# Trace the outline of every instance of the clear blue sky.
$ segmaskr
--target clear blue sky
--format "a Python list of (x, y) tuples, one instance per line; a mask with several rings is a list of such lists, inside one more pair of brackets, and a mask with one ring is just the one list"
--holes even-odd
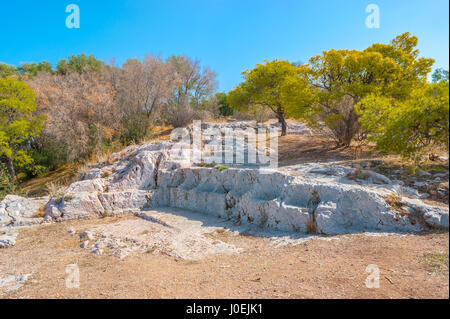
[[(105, 0), (70, 0), (38, 1), (2, 0), (0, 6), (0, 62), (17, 65), (21, 62), (29, 62), (46, 60), (55, 65), (58, 60), (71, 54), (88, 53), (108, 62), (114, 56), (119, 64), (132, 57), (144, 57), (146, 53), (158, 54), (164, 57), (176, 54), (184, 54), (201, 60), (202, 64), (209, 66), (217, 72), (221, 90), (227, 91), (240, 82), (242, 71), (266, 59), (282, 59), (307, 62), (310, 57), (332, 48), (363, 49), (375, 42), (387, 43), (398, 34), (408, 31), (419, 37), (419, 47), (422, 56), (435, 58), (435, 67), (449, 68), (449, 4), (448, 0), (295, 0)], [(66, 16), (65, 7), (72, 2), (80, 6), (80, 29), (68, 29), (65, 25)], [(365, 24), (366, 15), (365, 8), (372, 2), (380, 7), (380, 29), (368, 29)]]

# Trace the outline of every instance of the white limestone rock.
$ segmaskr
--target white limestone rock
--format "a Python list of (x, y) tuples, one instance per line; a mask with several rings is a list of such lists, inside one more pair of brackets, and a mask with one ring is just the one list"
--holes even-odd
[(89, 240), (88, 240), (84, 241), (84, 242), (80, 244), (80, 248), (84, 249), (88, 247), (89, 243)]
[[(390, 193), (419, 198), (417, 190), (405, 186), (369, 169), (358, 169), (359, 182), (348, 178), (357, 169), (336, 164), (320, 164), (314, 163), (287, 167), (277, 170), (241, 168), (232, 168), (221, 170), (214, 168), (189, 166), (185, 163), (171, 158), (173, 142), (159, 142), (130, 147), (119, 153), (111, 155), (111, 160), (98, 165), (87, 174), (84, 180), (71, 184), (62, 198), (44, 198), (30, 199), (9, 195), (0, 204), (0, 226), (25, 226), (44, 221), (56, 221), (113, 216), (128, 213), (138, 214), (146, 210), (164, 206), (186, 209), (231, 220), (239, 224), (254, 224), (260, 227), (283, 231), (305, 233), (314, 211), (317, 231), (323, 234), (336, 234), (371, 231), (396, 232), (409, 232), (420, 231), (422, 226), (391, 207), (383, 198)], [(448, 228), (448, 209), (426, 205), (418, 200), (405, 205), (405, 209), (420, 210), (427, 224)], [(234, 122), (231, 127), (255, 127), (255, 123)], [(44, 219), (34, 215), (44, 204), (46, 209)], [(207, 123), (207, 126), (225, 130), (229, 125)], [(317, 202), (313, 208), (309, 205), (313, 192), (317, 194)]]
[(28, 226), (36, 224), (39, 224), (43, 222), (43, 218), (39, 215), (40, 211), (45, 209), (45, 206), (49, 200), (49, 197), (33, 198), (25, 198), (20, 196), (14, 195), (7, 195), (0, 203), (0, 226), (4, 226), (8, 225), (13, 226)]
[(61, 213), (61, 217), (56, 220), (63, 220), (86, 219), (103, 217), (105, 212), (103, 207), (98, 197), (97, 193), (81, 192), (83, 193), (75, 193), (73, 198), (68, 202), (64, 200), (60, 203), (59, 209)]
[(428, 205), (419, 200), (415, 199), (403, 198), (402, 203), (409, 207), (413, 209), (415, 213), (422, 214), (424, 220), (428, 225), (432, 227), (445, 228), (449, 229), (449, 211), (448, 207), (437, 207)]
[(0, 274), (0, 289), (4, 289), (6, 291), (13, 291), (18, 289), (23, 286), (23, 284), (31, 278), (32, 274), (21, 274), (16, 276), (12, 275), (4, 277)]
[(94, 168), (85, 174), (84, 177), (85, 180), (94, 179), (100, 178), (102, 173), (102, 170), (98, 168)]
[(94, 238), (94, 236), (92, 232), (86, 231), (81, 233), (80, 232), (79, 236), (81, 240), (85, 239), (89, 241), (89, 240), (93, 240)]
[(4, 227), (9, 225), (13, 222), (13, 218), (9, 216), (8, 212), (7, 212), (5, 207), (6, 205), (0, 202), (0, 227)]
[(16, 241), (16, 238), (18, 234), (18, 231), (11, 227), (0, 227), (0, 248), (7, 248), (14, 245)]

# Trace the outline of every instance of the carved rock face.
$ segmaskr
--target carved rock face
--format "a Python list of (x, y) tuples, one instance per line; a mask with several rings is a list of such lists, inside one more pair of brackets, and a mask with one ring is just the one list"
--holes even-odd
[[(131, 147), (111, 156), (112, 162), (99, 164), (86, 174), (84, 180), (73, 183), (66, 190), (64, 195), (58, 198), (25, 198), (9, 195), (0, 204), (0, 229), (18, 226), (26, 226), (44, 222), (103, 217), (143, 211), (164, 206), (185, 209), (232, 220), (241, 223), (250, 223), (277, 230), (306, 233), (313, 212), (316, 232), (324, 234), (337, 234), (370, 231), (397, 232), (416, 232), (428, 227), (448, 227), (448, 208), (425, 205), (419, 200), (410, 200), (405, 197), (400, 204), (401, 208), (390, 206), (383, 197), (390, 194), (404, 195), (408, 189), (383, 175), (364, 170), (368, 178), (361, 182), (350, 177), (360, 175), (361, 170), (338, 165), (304, 164), (276, 170), (265, 170), (256, 168), (208, 167), (187, 166), (184, 162), (171, 160), (170, 153), (175, 144), (169, 141), (155, 144), (150, 143), (135, 147)], [(35, 214), (44, 208), (45, 216)], [(412, 218), (408, 211), (417, 212)], [(417, 217), (424, 221), (417, 223)]]

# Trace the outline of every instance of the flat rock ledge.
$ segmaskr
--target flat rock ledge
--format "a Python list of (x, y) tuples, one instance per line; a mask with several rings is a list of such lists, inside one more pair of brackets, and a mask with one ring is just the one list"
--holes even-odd
[[(407, 189), (383, 175), (369, 172), (365, 181), (349, 179), (355, 168), (330, 164), (305, 164), (281, 169), (209, 167), (187, 166), (181, 162), (171, 159), (172, 142), (160, 142), (131, 147), (113, 155), (105, 162), (97, 165), (85, 175), (84, 180), (71, 184), (60, 198), (26, 198), (10, 195), (0, 202), (0, 248), (13, 245), (17, 234), (15, 228), (43, 223), (56, 222), (68, 220), (97, 218), (149, 211), (161, 207), (181, 208), (233, 221), (238, 224), (254, 224), (267, 229), (299, 233), (338, 234), (364, 232), (391, 232), (412, 233), (434, 228), (449, 228), (449, 207), (430, 206), (417, 199), (407, 197)], [(388, 197), (398, 198), (394, 204)]]

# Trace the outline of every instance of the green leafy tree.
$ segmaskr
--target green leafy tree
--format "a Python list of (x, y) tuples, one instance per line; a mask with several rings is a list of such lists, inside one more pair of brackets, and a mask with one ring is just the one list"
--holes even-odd
[(439, 83), (427, 84), (413, 90), (407, 99), (401, 100), (379, 95), (371, 95), (365, 98), (363, 102), (356, 106), (356, 111), (360, 116), (360, 122), (363, 128), (370, 132), (369, 139), (376, 142), (376, 148), (388, 153), (396, 153), (408, 158), (414, 158), (421, 153), (436, 145), (443, 146), (448, 150), (449, 146), (449, 82), (440, 82)]
[(432, 76), (432, 79), (434, 83), (443, 81), (445, 82), (449, 82), (449, 71), (442, 68), (437, 68), (439, 69), (436, 69)]
[(270, 109), (276, 116), (281, 124), (282, 131), (281, 136), (287, 135), (287, 127), (286, 118), (288, 110), (298, 118), (311, 104), (311, 89), (306, 80), (299, 75), (299, 71), (297, 67), (286, 61), (275, 60), (273, 61), (267, 61), (263, 64), (258, 64), (254, 69), (243, 71), (244, 81), (229, 92), (227, 100), (233, 109), (242, 112), (247, 112), (256, 107), (261, 107)]
[(0, 63), (0, 78), (17, 74), (17, 68), (14, 66), (3, 63)]
[(348, 146), (354, 137), (365, 138), (366, 132), (360, 130), (358, 120), (359, 116), (355, 113), (354, 107), (367, 96), (374, 94), (391, 97), (397, 99), (405, 99), (413, 89), (419, 87), (424, 84), (434, 62), (432, 59), (418, 58), (419, 52), (416, 48), (418, 39), (406, 32), (392, 40), (390, 44), (375, 44), (363, 51), (351, 50), (331, 50), (310, 59), (309, 67), (304, 67), (302, 71), (308, 79), (310, 84), (318, 90), (319, 105), (317, 113), (333, 133), (339, 145)]
[(18, 69), (18, 71), (21, 75), (25, 75), (31, 77), (35, 77), (38, 73), (39, 72), (46, 72), (52, 74), (55, 72), (52, 68), (50, 63), (46, 61), (44, 61), (39, 63), (38, 64), (34, 62), (32, 63), (21, 63)]
[(94, 72), (99, 73), (103, 72), (105, 66), (103, 61), (96, 59), (94, 55), (87, 56), (85, 53), (77, 55), (70, 55), (67, 60), (61, 59), (57, 64), (57, 72), (62, 75), (70, 73), (75, 73), (81, 74), (85, 72)]
[(227, 94), (223, 92), (218, 92), (217, 94), (216, 92), (216, 97), (217, 103), (219, 107), (219, 111), (220, 115), (225, 116), (230, 116), (234, 114), (234, 111), (230, 106), (227, 100)]
[(427, 81), (427, 77), (430, 72), (435, 61), (429, 58), (419, 57), (419, 50), (416, 48), (418, 44), (418, 38), (411, 35), (408, 31), (394, 38), (389, 44), (374, 44), (365, 50), (367, 52), (380, 52), (385, 59), (392, 59), (395, 63), (395, 78), (390, 80), (388, 83), (383, 83), (381, 92), (385, 95), (388, 95), (398, 99), (403, 99), (408, 98), (411, 91), (422, 86)]
[(29, 143), (32, 138), (38, 136), (43, 127), (44, 118), (41, 116), (33, 116), (33, 112), (36, 112), (35, 94), (26, 84), (11, 77), (0, 78), (0, 155), (3, 162), (5, 162), (12, 180), (15, 176), (15, 167), (25, 167), (33, 164), (33, 160), (29, 153)]

